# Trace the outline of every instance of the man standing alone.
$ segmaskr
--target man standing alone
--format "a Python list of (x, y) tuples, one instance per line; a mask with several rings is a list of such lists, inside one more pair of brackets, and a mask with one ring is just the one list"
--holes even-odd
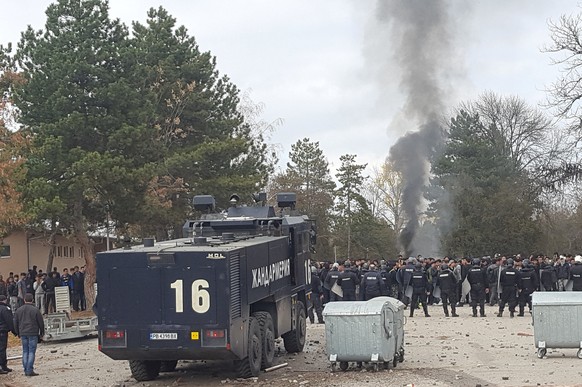
[(16, 311), (14, 315), (14, 327), (17, 334), (21, 339), (23, 350), (23, 363), (24, 371), (26, 376), (37, 376), (38, 374), (34, 372), (34, 365), (36, 348), (40, 338), (44, 336), (45, 330), (43, 318), (39, 309), (33, 305), (33, 294), (27, 293), (24, 300), (25, 304)]

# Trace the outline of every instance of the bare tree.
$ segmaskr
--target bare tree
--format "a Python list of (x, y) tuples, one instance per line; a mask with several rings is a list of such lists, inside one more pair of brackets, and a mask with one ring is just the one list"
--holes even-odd
[(548, 89), (548, 105), (556, 109), (557, 116), (571, 122), (571, 128), (576, 130), (578, 136), (582, 125), (582, 107), (580, 101), (582, 97), (582, 27), (582, 14), (575, 15), (563, 15), (556, 21), (549, 21), (548, 25), (550, 30), (551, 44), (545, 46), (542, 51), (553, 54), (552, 63), (560, 67), (560, 76)]
[(477, 115), (482, 124), (480, 136), (489, 141), (496, 151), (512, 160), (514, 169), (533, 183), (531, 186), (536, 192), (547, 183), (541, 178), (546, 176), (548, 170), (553, 169), (565, 161), (564, 152), (567, 147), (567, 142), (550, 118), (538, 109), (531, 106), (522, 99), (516, 96), (501, 96), (489, 91), (480, 95), (476, 100), (462, 103), (458, 109), (466, 111), (473, 115)]
[(401, 173), (395, 170), (391, 162), (387, 160), (378, 168), (374, 167), (365, 187), (365, 196), (371, 205), (371, 210), (374, 217), (385, 220), (394, 230), (398, 236), (404, 225), (405, 221), (404, 213), (402, 207), (402, 201), (404, 185), (402, 179)]

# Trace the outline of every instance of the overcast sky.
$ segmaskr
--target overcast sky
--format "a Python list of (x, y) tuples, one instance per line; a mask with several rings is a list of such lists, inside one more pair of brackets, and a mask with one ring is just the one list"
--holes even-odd
[[(377, 0), (305, 0), (283, 1), (257, 0), (110, 0), (111, 14), (129, 25), (132, 20), (144, 21), (148, 8), (162, 5), (196, 38), (202, 50), (211, 51), (217, 58), (219, 72), (228, 75), (241, 90), (249, 92), (253, 101), (265, 103), (264, 120), (269, 121), (281, 118), (284, 122), (271, 137), (271, 142), (280, 145), (280, 165), (284, 167), (291, 144), (304, 137), (319, 142), (333, 167), (338, 168), (340, 154), (358, 154), (358, 162), (378, 165), (386, 158), (390, 147), (402, 133), (387, 129), (405, 101), (399, 82), (399, 68), (389, 63), (397, 54), (388, 34), (379, 33), (375, 15)], [(558, 69), (550, 65), (550, 56), (539, 51), (549, 40), (547, 20), (556, 20), (561, 14), (579, 13), (578, 0), (493, 0), (471, 1), (456, 0), (450, 2), (451, 27), (450, 32), (456, 48), (454, 66), (443, 71), (448, 92), (447, 105), (452, 108), (461, 100), (475, 98), (481, 91), (490, 90), (502, 94), (516, 94), (535, 105), (545, 98), (544, 88), (557, 78)], [(0, 15), (0, 44), (19, 41), (21, 31), (31, 24), (35, 29), (43, 28), (48, 0), (19, 0), (6, 2)], [(405, 127), (401, 131), (416, 129)]]

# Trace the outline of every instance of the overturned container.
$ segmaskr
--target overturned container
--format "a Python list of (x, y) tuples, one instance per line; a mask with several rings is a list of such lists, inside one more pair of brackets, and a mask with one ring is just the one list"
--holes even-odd
[(364, 362), (370, 362), (376, 371), (381, 364), (387, 369), (391, 362), (394, 367), (400, 362), (404, 362), (404, 304), (398, 300), (390, 297), (377, 297), (367, 301), (356, 301), (334, 302), (327, 303), (323, 312), (326, 325), (326, 347), (327, 353), (333, 371), (338, 363), (340, 368), (345, 371), (348, 367), (350, 362), (357, 362), (359, 367)]
[(541, 360), (546, 354), (548, 348), (578, 348), (577, 357), (582, 359), (582, 292), (570, 292), (534, 292), (532, 298), (534, 335), (535, 345), (537, 349), (537, 355)]

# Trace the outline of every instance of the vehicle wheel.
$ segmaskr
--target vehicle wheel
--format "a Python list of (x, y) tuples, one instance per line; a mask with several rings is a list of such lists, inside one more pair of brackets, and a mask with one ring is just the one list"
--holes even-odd
[(336, 370), (336, 363), (334, 362), (331, 363), (331, 368), (332, 372), (335, 372)]
[(175, 371), (178, 361), (176, 360), (172, 361), (162, 361), (161, 363), (160, 372), (171, 372)]
[(138, 381), (149, 381), (155, 379), (159, 374), (161, 365), (161, 361), (155, 361), (147, 360), (149, 361), (134, 360), (130, 360), (129, 364), (132, 375), (132, 377)]
[(244, 359), (237, 361), (237, 372), (239, 377), (243, 378), (247, 378), (255, 376), (258, 376), (261, 368), (262, 350), (261, 330), (258, 321), (253, 316), (249, 320), (249, 327), (247, 349), (246, 357)]
[(537, 356), (540, 360), (541, 359), (545, 356), (547, 352), (546, 348), (539, 348), (537, 352)]
[(393, 367), (396, 368), (398, 364), (399, 360), (400, 359), (398, 355), (395, 354), (393, 358), (392, 363)]
[(342, 371), (346, 371), (348, 368), (348, 362), (343, 361), (339, 363), (340, 368)]
[(377, 364), (376, 362), (373, 366), (373, 370), (374, 372), (378, 372), (379, 368), (378, 362)]
[(296, 317), (296, 329), (286, 333), (282, 336), (284, 341), (284, 346), (287, 352), (292, 353), (302, 352), (305, 344), (306, 332), (306, 319), (305, 308), (303, 302), (298, 301), (295, 306), (297, 310)]
[(275, 353), (275, 339), (274, 326), (272, 318), (269, 312), (257, 312), (252, 315), (257, 319), (261, 330), (262, 342), (262, 353), (261, 368), (264, 369), (272, 366), (273, 364)]
[(383, 362), (384, 369), (388, 370), (390, 367), (390, 362)]
[(579, 349), (577, 353), (577, 357), (580, 359), (582, 359), (582, 349)]

